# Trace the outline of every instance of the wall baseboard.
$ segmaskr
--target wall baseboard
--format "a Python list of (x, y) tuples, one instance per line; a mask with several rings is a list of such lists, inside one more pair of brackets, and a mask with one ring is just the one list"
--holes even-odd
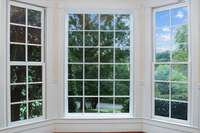
[(21, 125), (13, 127), (8, 127), (4, 129), (0, 129), (0, 133), (145, 133), (170, 133), (200, 133), (198, 128), (193, 127), (188, 125), (183, 125), (172, 123), (170, 123), (159, 121), (148, 119), (137, 119), (115, 120), (104, 120), (106, 119), (100, 120), (84, 120), (62, 119), (53, 119), (51, 120), (46, 120), (34, 123), (24, 124), (26, 125)]

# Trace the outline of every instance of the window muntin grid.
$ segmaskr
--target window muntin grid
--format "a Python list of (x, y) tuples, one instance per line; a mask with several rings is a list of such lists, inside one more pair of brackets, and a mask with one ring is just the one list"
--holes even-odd
[(8, 43), (9, 41), (8, 50), (8, 62), (9, 66), (8, 73), (8, 99), (9, 103), (8, 108), (8, 117), (9, 123), (13, 123), (28, 120), (38, 119), (44, 116), (44, 65), (45, 65), (44, 60), (44, 9), (37, 7), (23, 4), (15, 2), (10, 2), (9, 11), (9, 34)]
[(154, 14), (154, 52), (153, 73), (154, 71), (153, 80), (154, 96), (153, 100), (154, 104), (154, 115), (159, 116), (182, 120), (188, 120), (188, 96), (190, 84), (190, 80), (189, 69), (190, 65), (189, 60), (189, 30), (188, 7), (184, 5), (179, 6), (175, 6), (167, 8), (155, 9)]
[[(129, 113), (130, 107), (130, 87), (131, 83), (130, 78), (130, 66), (131, 68), (130, 57), (132, 57), (130, 53), (132, 46), (131, 47), (130, 36), (131, 31), (130, 28), (130, 14), (69, 14), (68, 19), (69, 23), (68, 30), (67, 61), (68, 66), (67, 82), (67, 86), (68, 90), (67, 95), (67, 112), (70, 113)], [(124, 92), (120, 92), (120, 86), (124, 88)], [(74, 104), (74, 109), (70, 108), (73, 102)], [(71, 72), (74, 68), (74, 75), (71, 74)], [(74, 54), (76, 57), (71, 58)], [(123, 55), (125, 59), (123, 61)]]

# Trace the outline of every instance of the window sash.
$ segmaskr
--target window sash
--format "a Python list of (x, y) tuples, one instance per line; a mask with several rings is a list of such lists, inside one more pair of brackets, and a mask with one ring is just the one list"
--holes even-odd
[[(45, 118), (45, 55), (44, 50), (45, 52), (44, 31), (45, 31), (44, 26), (44, 9), (40, 7), (34, 6), (27, 4), (21, 3), (19, 2), (9, 1), (8, 12), (8, 23), (9, 21), (8, 28), (8, 34), (7, 59), (8, 68), (7, 71), (7, 87), (8, 85), (7, 94), (8, 96), (7, 101), (8, 101), (7, 105), (8, 111), (7, 115), (8, 121), (8, 125), (12, 125), (21, 124), (28, 122), (32, 122), (42, 120)], [(11, 66), (26, 66), (26, 82), (18, 83), (11, 83), (10, 78), (11, 78), (10, 74), (11, 74), (10, 68), (11, 70)], [(11, 105), (16, 104), (18, 103), (25, 103), (26, 105), (27, 110), (26, 115), (26, 119), (22, 120), (15, 121), (11, 121)], [(25, 85), (26, 87), (26, 99), (25, 101), (15, 102), (11, 102), (11, 85)], [(10, 41), (10, 25), (25, 27), (25, 43), (13, 42)], [(25, 24), (21, 24), (15, 23), (10, 22), (10, 12), (11, 6), (19, 7), (25, 9), (25, 14), (26, 12), (25, 19)], [(25, 61), (10, 61), (10, 53), (11, 55), (10, 49), (11, 45), (25, 46)], [(41, 82), (32, 82), (28, 81), (28, 67), (32, 67), (30, 66), (41, 66), (42, 71), (41, 74), (42, 77)], [(41, 102), (42, 104), (42, 116), (33, 118), (29, 118), (29, 106), (28, 104), (32, 102)], [(40, 11), (41, 15), (41, 26), (32, 26), (28, 24), (28, 10)], [(41, 40), (40, 44), (34, 44), (28, 43), (28, 28), (32, 28), (41, 30)], [(42, 85), (42, 98), (34, 100), (30, 100), (28, 94), (29, 96), (29, 90), (28, 86), (33, 85), (38, 85)], [(31, 62), (33, 61), (28, 61), (28, 46), (30, 46), (39, 47), (41, 51), (40, 53), (41, 53), (40, 57), (41, 61), (37, 61)]]
[[(100, 79), (100, 77), (97, 78), (99, 79), (68, 79), (68, 70), (65, 71), (65, 86), (66, 90), (65, 97), (66, 95), (65, 104), (65, 110), (66, 116), (73, 115), (73, 114), (77, 116), (79, 115), (77, 114), (87, 114), (87, 116), (94, 116), (91, 114), (99, 114), (97, 115), (106, 114), (104, 115), (111, 114), (113, 117), (114, 113), (99, 113), (101, 112), (93, 113), (88, 113), (84, 112), (84, 106), (83, 109), (83, 113), (75, 113), (77, 112), (72, 113), (68, 113), (68, 98), (71, 97), (84, 97), (82, 98), (89, 97), (99, 97), (97, 98), (104, 97), (113, 97), (111, 98), (120, 97), (128, 97), (130, 98), (129, 108), (129, 113), (120, 113), (123, 114), (129, 114), (133, 113), (133, 90), (132, 91), (133, 85), (133, 74), (132, 76), (133, 70), (133, 57), (132, 34), (133, 36), (132, 27), (132, 15), (129, 13), (123, 13), (121, 14), (126, 14), (130, 16), (130, 29), (128, 30), (100, 30), (100, 28), (97, 30), (84, 30), (86, 29), (80, 30), (68, 30), (68, 21), (69, 19), (67, 14), (66, 17), (67, 23), (65, 27), (66, 33), (65, 33), (67, 36), (69, 31), (78, 31), (82, 32), (93, 31), (98, 32), (98, 38), (99, 38), (98, 42), (98, 46), (68, 46), (68, 35), (65, 41), (65, 65), (72, 64), (83, 64), (81, 65), (88, 64), (95, 64), (99, 66), (103, 64), (111, 65), (120, 64), (125, 64), (130, 65), (130, 78), (128, 79)], [(117, 62), (110, 63), (92, 62), (68, 62), (68, 49), (71, 48), (84, 48), (82, 49), (89, 48), (99, 48), (97, 49), (104, 48), (115, 48), (115, 46), (99, 46), (100, 37), (99, 33), (103, 31), (104, 32), (112, 32), (115, 34), (116, 31), (122, 32), (126, 32), (129, 31), (130, 39), (130, 47), (129, 45), (130, 51), (130, 62), (126, 63), (115, 63)], [(93, 95), (85, 96), (87, 95), (76, 96), (72, 96), (68, 95), (68, 81), (110, 81), (119, 81), (117, 80), (124, 81), (129, 81), (130, 83), (129, 96), (118, 96), (114, 95), (110, 96), (97, 95)], [(95, 14), (100, 15), (105, 13), (97, 12), (78, 12), (74, 11), (76, 12), (71, 12), (68, 14), (83, 14), (81, 15), (90, 14)], [(109, 12), (107, 13), (106, 11), (106, 14), (113, 15), (115, 15), (115, 13)], [(98, 53), (98, 58), (100, 58), (100, 56)], [(85, 55), (82, 56), (85, 58)], [(67, 66), (64, 68), (68, 68)], [(85, 53), (84, 50), (83, 53)], [(100, 71), (100, 69), (97, 70)]]
[[(160, 119), (166, 121), (178, 122), (179, 123), (187, 124), (190, 122), (191, 104), (191, 64), (191, 60), (190, 53), (191, 55), (190, 38), (190, 18), (189, 7), (188, 3), (180, 3), (182, 4), (177, 4), (163, 7), (157, 8), (153, 10), (153, 49), (152, 68), (152, 95), (152, 117), (156, 119)], [(175, 9), (177, 8), (181, 8), (182, 7), (186, 7), (188, 16), (186, 26), (187, 24), (188, 30), (188, 41), (187, 45), (188, 51), (188, 60), (184, 62), (166, 61), (167, 62), (162, 61), (160, 62), (156, 62), (156, 24), (156, 13), (158, 12)], [(170, 71), (173, 71), (172, 70), (172, 65), (180, 64), (185, 64), (188, 66), (187, 71), (187, 80), (185, 81), (159, 80), (155, 80), (155, 65), (160, 65), (160, 64), (164, 65), (166, 64), (170, 66)], [(171, 89), (172, 89), (171, 84), (173, 83), (186, 83), (187, 85), (187, 95), (188, 99), (186, 100), (173, 100), (171, 97), (172, 94)], [(171, 115), (171, 102), (187, 103), (187, 120), (184, 120), (176, 118), (172, 118)], [(156, 98), (158, 100), (168, 101), (169, 103), (169, 117), (160, 116), (155, 114), (155, 102)], [(155, 94), (155, 83), (169, 83), (169, 99), (167, 99), (157, 98)], [(171, 51), (170, 53), (170, 61), (172, 58)], [(171, 29), (171, 25), (170, 23), (170, 27)], [(169, 75), (171, 75), (171, 72), (170, 73)], [(171, 15), (170, 18), (171, 20)], [(171, 32), (170, 35), (172, 34)]]

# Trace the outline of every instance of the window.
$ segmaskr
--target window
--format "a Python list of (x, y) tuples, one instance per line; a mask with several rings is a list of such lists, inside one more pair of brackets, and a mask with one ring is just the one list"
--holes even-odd
[(155, 9), (154, 14), (154, 68), (154, 79), (153, 83), (154, 89), (154, 112), (156, 116), (168, 117), (170, 118), (184, 120), (188, 120), (188, 92), (190, 84), (189, 72), (189, 48), (188, 33), (189, 35), (188, 28), (188, 6), (178, 5), (173, 7), (165, 8)]
[(131, 77), (130, 73), (132, 65), (130, 61), (132, 58), (131, 51), (132, 53), (132, 46), (130, 41), (130, 37), (131, 33), (130, 26), (131, 18), (129, 14), (68, 14), (68, 32), (67, 30), (68, 37), (68, 41), (66, 47), (68, 52), (66, 56), (68, 57), (66, 60), (68, 68), (66, 73), (67, 99), (67, 113), (72, 113), (130, 113), (131, 102), (130, 94), (132, 93), (131, 88), (132, 77)]
[(8, 95), (9, 95), (8, 99), (9, 103), (9, 122), (14, 122), (36, 118), (38, 118), (44, 115), (44, 71), (44, 24), (43, 26), (44, 20), (44, 10), (41, 8), (33, 6), (21, 4), (22, 3), (11, 2), (10, 7), (9, 16), (9, 26), (8, 59), (9, 66), (8, 75), (8, 85), (9, 91)]

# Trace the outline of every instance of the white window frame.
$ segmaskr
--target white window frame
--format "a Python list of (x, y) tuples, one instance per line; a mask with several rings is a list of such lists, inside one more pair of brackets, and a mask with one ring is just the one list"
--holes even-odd
[[(75, 118), (87, 119), (112, 118), (133, 118), (134, 114), (134, 94), (135, 82), (134, 69), (135, 67), (134, 60), (135, 55), (134, 54), (134, 44), (135, 44), (133, 40), (134, 30), (132, 29), (136, 29), (132, 26), (134, 26), (134, 22), (133, 21), (134, 15), (133, 11), (123, 11), (111, 10), (107, 11), (97, 10), (86, 10), (88, 11), (82, 10), (70, 10), (66, 12), (65, 19), (65, 33), (64, 58), (64, 88), (65, 92), (64, 99), (64, 110), (65, 118)], [(130, 58), (130, 62), (127, 64), (130, 64), (130, 88), (129, 93), (130, 91), (129, 98), (129, 113), (68, 113), (68, 82), (67, 84), (68, 78), (68, 66), (67, 68), (68, 62), (68, 30), (69, 32), (68, 26), (69, 14), (109, 14), (113, 15), (118, 14), (129, 14), (130, 16)]]
[[(8, 3), (8, 10), (7, 17), (8, 15), (7, 34), (8, 34), (7, 37), (7, 125), (10, 126), (20, 125), (22, 124), (35, 122), (39, 121), (44, 120), (46, 115), (45, 112), (46, 107), (45, 96), (45, 88), (46, 84), (45, 77), (45, 36), (45, 26), (44, 28), (45, 20), (45, 16), (44, 18), (45, 13), (45, 9), (42, 7), (37, 6), (26, 3), (10, 1)], [(37, 82), (42, 84), (42, 99), (40, 100), (28, 100), (28, 97), (26, 98), (26, 102), (35, 101), (42, 101), (42, 116), (35, 118), (29, 119), (28, 116), (28, 108), (27, 111), (27, 119), (25, 120), (21, 120), (13, 122), (11, 122), (11, 104), (10, 85), (10, 66), (13, 65), (22, 65), (27, 67), (30, 66), (41, 66), (42, 68), (42, 82)], [(32, 44), (28, 44), (27, 39), (27, 27), (26, 30), (26, 42), (22, 44), (30, 46), (32, 45), (35, 46), (40, 46), (41, 48), (41, 62), (33, 62), (27, 61), (14, 62), (10, 61), (10, 27), (9, 29), (11, 23), (10, 22), (10, 7), (11, 5), (24, 8), (26, 9), (26, 20), (27, 18), (27, 9), (31, 9), (36, 10), (41, 12), (41, 27), (33, 26), (28, 26), (28, 24), (22, 25), (24, 24), (13, 24), (16, 25), (28, 27), (33, 27), (40, 28), (41, 30), (41, 43), (40, 45)], [(28, 89), (26, 86), (26, 94), (28, 95)], [(26, 67), (26, 76), (27, 78), (28, 71)], [(27, 48), (26, 51), (25, 58), (27, 58)], [(29, 84), (27, 81), (25, 83), (26, 85)]]
[[(153, 22), (152, 20), (153, 27), (152, 31), (153, 35), (152, 55), (152, 82), (152, 118), (156, 120), (160, 120), (169, 122), (185, 124), (185, 125), (189, 125), (191, 122), (191, 99), (192, 93), (191, 95), (192, 81), (191, 83), (192, 77), (191, 73), (192, 75), (191, 64), (192, 66), (191, 59), (191, 41), (190, 37), (191, 35), (191, 31), (190, 24), (191, 26), (190, 19), (190, 7), (188, 2), (183, 2), (185, 3), (178, 3), (161, 7), (155, 8), (153, 10)], [(188, 28), (188, 61), (183, 63), (188, 65), (188, 70), (187, 68), (188, 74), (188, 80), (186, 81), (188, 84), (188, 92), (187, 109), (187, 120), (182, 120), (169, 117), (167, 117), (159, 116), (155, 115), (155, 99), (156, 99), (155, 95), (155, 91), (154, 82), (155, 84), (154, 75), (155, 68), (154, 65), (156, 64), (160, 64), (155, 62), (155, 33), (156, 35), (155, 26), (156, 28), (155, 22), (156, 18), (155, 16), (156, 12), (161, 11), (177, 8), (181, 7), (185, 7), (184, 6), (188, 8), (188, 24), (187, 22)], [(169, 106), (169, 116), (171, 113), (171, 106)], [(176, 64), (176, 62), (168, 62), (168, 64)], [(161, 64), (165, 63), (166, 62), (162, 62)], [(168, 100), (171, 101), (171, 100), (172, 99)], [(172, 101), (174, 101), (173, 99)]]

